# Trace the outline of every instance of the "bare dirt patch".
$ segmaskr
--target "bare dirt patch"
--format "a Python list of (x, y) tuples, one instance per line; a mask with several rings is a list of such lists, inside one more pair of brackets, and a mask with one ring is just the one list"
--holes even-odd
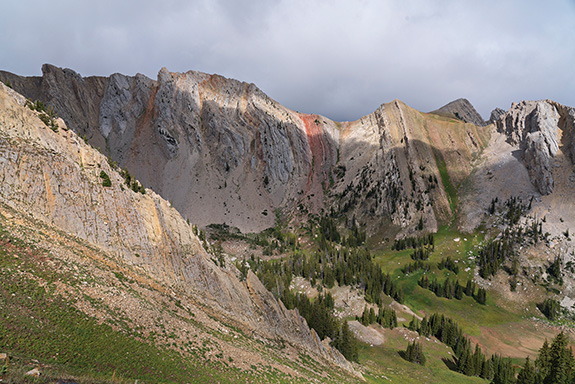
[(368, 344), (371, 346), (377, 346), (383, 344), (385, 341), (385, 331), (380, 325), (374, 324), (366, 327), (359, 322), (355, 320), (348, 323), (350, 328), (350, 329), (360, 341)]

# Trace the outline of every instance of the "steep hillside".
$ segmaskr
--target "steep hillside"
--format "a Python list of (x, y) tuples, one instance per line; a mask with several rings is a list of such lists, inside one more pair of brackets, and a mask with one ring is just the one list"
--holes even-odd
[[(572, 237), (575, 214), (575, 109), (549, 101), (515, 102), (508, 111), (494, 110), (487, 125), (466, 99), (457, 100), (431, 113), (420, 113), (398, 100), (381, 105), (376, 111), (353, 122), (335, 122), (319, 115), (303, 114), (284, 108), (253, 85), (200, 72), (172, 73), (163, 68), (155, 81), (142, 75), (84, 78), (70, 70), (44, 65), (42, 77), (24, 78), (1, 71), (0, 81), (9, 81), (14, 90), (0, 85), (0, 260), (3, 264), (0, 303), (8, 302), (16, 322), (0, 320), (12, 351), (33, 351), (49, 362), (57, 361), (37, 343), (26, 349), (18, 331), (33, 318), (35, 341), (46, 335), (39, 324), (62, 315), (51, 303), (59, 303), (75, 316), (68, 323), (57, 322), (58, 329), (87, 322), (126, 344), (141, 342), (145, 350), (191, 369), (205, 362), (207, 367), (189, 380), (195, 381), (357, 382), (364, 377), (370, 382), (479, 382), (517, 373), (517, 361), (502, 360), (494, 353), (514, 358), (535, 357), (545, 338), (553, 339), (560, 326), (572, 326), (575, 316), (575, 248)], [(419, 342), (429, 365), (414, 364), (406, 345)], [(50, 343), (70, 354), (80, 354), (50, 335)], [(33, 298), (49, 307), (52, 316), (26, 303)], [(80, 358), (77, 367), (99, 370)], [(123, 375), (134, 380), (141, 377), (125, 369)], [(164, 373), (166, 368), (157, 358), (153, 363)], [(63, 118), (54, 121), (51, 106)], [(107, 377), (114, 372), (105, 358)], [(40, 102), (26, 101), (20, 93)]]
[[(241, 282), (239, 272), (227, 259), (216, 260), (207, 253), (192, 228), (170, 204), (150, 190), (133, 191), (109, 161), (58, 120), (52, 130), (39, 118), (43, 115), (25, 106), (25, 99), (4, 85), (0, 85), (0, 198), (3, 228), (50, 251), (48, 260), (63, 271), (70, 270), (76, 277), (75, 282), (54, 283), (35, 276), (40, 284), (56, 290), (73, 301), (79, 310), (102, 321), (110, 316), (115, 320), (122, 318), (131, 328), (143, 329), (146, 337), (160, 326), (180, 339), (180, 345), (189, 341), (184, 336), (192, 332), (198, 337), (193, 346), (209, 340), (223, 351), (232, 349), (236, 366), (245, 367), (264, 358), (253, 339), (261, 340), (265, 346), (284, 345), (285, 349), (271, 354), (274, 368), (300, 375), (289, 367), (289, 361), (297, 361), (302, 353), (309, 355), (326, 366), (353, 375), (355, 371), (339, 352), (321, 341), (296, 311), (288, 310), (265, 289), (254, 274), (250, 273)], [(172, 300), (177, 303), (174, 314), (163, 314), (157, 311)], [(109, 280), (114, 276), (127, 283), (126, 290)], [(240, 335), (251, 335), (239, 343), (233, 341)]]
[(397, 100), (383, 105), (375, 112), (355, 122), (346, 124), (343, 130), (340, 151), (340, 161), (335, 171), (341, 175), (334, 189), (334, 203), (343, 211), (351, 210), (361, 222), (379, 224), (376, 218), (389, 217), (391, 222), (407, 234), (422, 230), (436, 232), (440, 225), (454, 220), (458, 205), (457, 189), (472, 171), (472, 160), (478, 156), (489, 140), (490, 129), (460, 122), (432, 114), (423, 114)]

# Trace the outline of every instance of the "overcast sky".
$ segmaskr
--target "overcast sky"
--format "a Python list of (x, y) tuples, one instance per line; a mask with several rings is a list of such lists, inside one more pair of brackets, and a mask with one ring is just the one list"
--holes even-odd
[(254, 83), (271, 97), (296, 111), (322, 114), (336, 120), (354, 120), (371, 112), (381, 104), (397, 98), (420, 111), (430, 111), (460, 97), (468, 98), (486, 120), (494, 107), (509, 108), (512, 101), (549, 98), (575, 107), (575, 0), (472, 0), (398, 0), (392, 1), (348, 0), (211, 0), (89, 0), (7, 0), (0, 5), (0, 69), (23, 75), (40, 75), (43, 62), (71, 68), (83, 75), (107, 75), (118, 72), (130, 75), (141, 73), (155, 79), (161, 66), (176, 72), (199, 70)]

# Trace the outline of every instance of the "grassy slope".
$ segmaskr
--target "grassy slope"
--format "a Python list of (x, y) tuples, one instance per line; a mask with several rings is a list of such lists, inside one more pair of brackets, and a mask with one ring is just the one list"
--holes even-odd
[(6, 376), (18, 383), (24, 371), (30, 369), (25, 363), (34, 359), (49, 367), (42, 369), (44, 381), (60, 377), (75, 377), (82, 382), (120, 382), (129, 381), (178, 383), (185, 382), (236, 382), (249, 381), (251, 375), (221, 366), (206, 366), (200, 362), (185, 358), (175, 351), (156, 346), (131, 335), (115, 330), (108, 324), (101, 324), (76, 309), (70, 302), (54, 292), (57, 282), (66, 281), (70, 278), (52, 269), (42, 268), (46, 253), (2, 231), (0, 237), (0, 302), (2, 309), (0, 317), (0, 351), (10, 354), (13, 365), (9, 369)]
[[(267, 356), (270, 363), (288, 366), (302, 376), (296, 377), (282, 372), (271, 365), (253, 364), (249, 369), (239, 369), (227, 358), (206, 360), (205, 354), (210, 352), (211, 345), (187, 343), (168, 348), (166, 344), (155, 342), (156, 337), (145, 337), (142, 330), (128, 325), (131, 320), (116, 316), (112, 321), (102, 323), (80, 311), (74, 305), (77, 301), (61, 295), (63, 286), (74, 289), (83, 282), (71, 272), (53, 268), (54, 255), (33, 245), (34, 240), (23, 241), (18, 237), (6, 231), (0, 223), (0, 352), (10, 355), (8, 371), (0, 377), (5, 382), (27, 382), (23, 374), (35, 366), (41, 367), (42, 377), (34, 382), (52, 382), (60, 378), (72, 378), (79, 383), (133, 383), (136, 379), (141, 383), (249, 383), (258, 382), (283, 383), (332, 382), (357, 381), (316, 363), (302, 353), (296, 362), (282, 358), (280, 354), (257, 342), (252, 347)], [(120, 283), (109, 288), (123, 290), (121, 273), (116, 272)], [(90, 278), (84, 275), (83, 281)]]
[[(420, 271), (405, 276), (401, 271), (401, 267), (411, 262), (410, 254), (413, 250), (393, 251), (388, 248), (378, 252), (373, 256), (385, 271), (389, 271), (403, 289), (406, 297), (405, 304), (421, 316), (435, 312), (444, 314), (456, 320), (462, 327), (465, 333), (489, 352), (499, 351), (504, 355), (525, 356), (534, 352), (539, 348), (545, 337), (551, 337), (556, 330), (545, 325), (538, 320), (533, 321), (533, 315), (540, 317), (532, 304), (527, 312), (519, 313), (514, 305), (507, 305), (505, 300), (496, 290), (488, 290), (487, 305), (480, 305), (473, 299), (466, 296), (461, 300), (441, 298), (436, 296), (433, 292), (418, 286), (417, 282), (424, 272)], [(437, 269), (437, 263), (444, 257), (448, 256), (457, 261), (461, 271), (456, 277), (463, 286), (468, 278), (472, 277), (475, 264), (473, 258), (483, 238), (483, 233), (471, 234), (464, 234), (444, 227), (435, 237), (435, 250), (428, 261), (433, 266), (428, 276), (436, 276), (441, 283), (448, 276), (455, 276), (453, 272)], [(364, 354), (369, 360), (369, 353)]]
[(448, 353), (449, 349), (444, 345), (431, 340), (421, 339), (427, 361), (425, 366), (408, 362), (401, 357), (398, 351), (406, 349), (407, 343), (398, 331), (388, 332), (389, 338), (383, 346), (376, 347), (360, 346), (360, 358), (365, 367), (365, 377), (368, 383), (420, 383), (424, 382), (432, 384), (447, 383), (486, 383), (481, 378), (469, 377), (450, 370), (443, 360), (452, 361), (452, 356)]

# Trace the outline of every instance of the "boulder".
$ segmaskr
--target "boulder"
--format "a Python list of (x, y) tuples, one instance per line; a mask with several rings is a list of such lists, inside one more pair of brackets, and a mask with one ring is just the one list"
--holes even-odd
[(26, 376), (40, 377), (42, 374), (38, 367), (33, 369), (25, 373)]

